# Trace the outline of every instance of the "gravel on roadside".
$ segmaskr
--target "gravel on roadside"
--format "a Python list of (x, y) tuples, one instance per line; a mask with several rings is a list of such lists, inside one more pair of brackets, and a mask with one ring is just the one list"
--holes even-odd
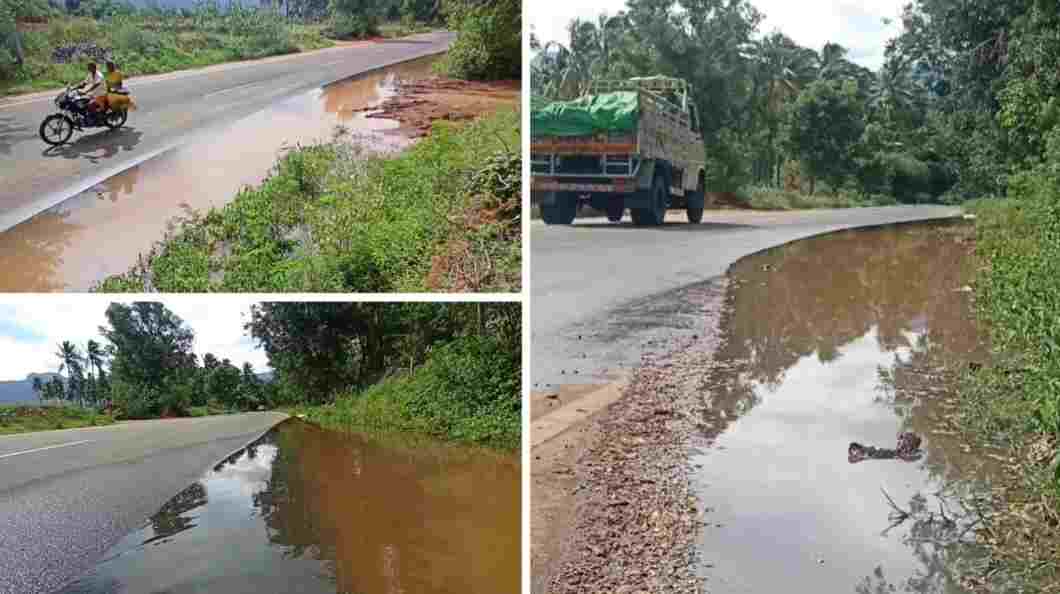
[(689, 339), (673, 340), (658, 354), (646, 355), (624, 390), (621, 398), (594, 421), (597, 438), (579, 458), (576, 469), (575, 522), (549, 585), (549, 594), (690, 594), (704, 591), (703, 579), (697, 576), (696, 540), (703, 523), (699, 502), (691, 485), (690, 451), (699, 441), (697, 414), (704, 401), (699, 391), (718, 343), (717, 330), (726, 282), (720, 279), (691, 289), (686, 298), (703, 309), (703, 333)]

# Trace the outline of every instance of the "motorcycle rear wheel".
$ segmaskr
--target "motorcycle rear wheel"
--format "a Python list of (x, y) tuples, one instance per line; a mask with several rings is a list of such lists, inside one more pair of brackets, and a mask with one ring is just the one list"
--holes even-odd
[(44, 142), (52, 146), (58, 146), (66, 143), (72, 135), (74, 130), (74, 123), (70, 118), (62, 114), (54, 114), (44, 119), (39, 129), (39, 135)]
[(106, 126), (112, 130), (120, 129), (126, 122), (128, 117), (128, 111), (111, 111), (105, 115), (105, 119), (104, 122)]

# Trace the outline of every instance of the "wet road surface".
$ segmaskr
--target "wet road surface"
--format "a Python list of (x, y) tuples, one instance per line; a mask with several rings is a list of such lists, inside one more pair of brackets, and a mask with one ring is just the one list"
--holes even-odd
[(167, 500), (196, 480), (212, 464), (242, 447), (286, 417), (272, 412), (198, 418), (132, 422), (103, 427), (55, 431), (0, 437), (0, 552), (0, 594), (33, 594), (53, 592), (94, 564), (109, 547), (137, 528)]
[(238, 120), (286, 97), (324, 84), (383, 66), (444, 51), (455, 36), (448, 33), (433, 33), (382, 42), (353, 44), (310, 53), (129, 80), (129, 85), (140, 108), (131, 113), (127, 127), (117, 132), (94, 129), (75, 134), (68, 145), (50, 150), (36, 134), (43, 118), (54, 110), (53, 99), (57, 92), (0, 100), (0, 180), (0, 230), (5, 230), (87, 188), (196, 135), (209, 134), (218, 125)]
[(232, 594), (307, 593), (421, 593), (518, 592), (520, 579), (520, 470), (517, 456), (437, 443), (430, 440), (390, 437), (379, 440), (325, 430), (291, 418), (245, 449), (229, 457), (166, 503), (141, 529), (131, 533), (108, 551), (97, 565), (60, 591), (64, 594), (223, 592)]
[[(971, 492), (977, 480), (989, 476), (994, 459), (961, 443), (947, 417), (953, 406), (955, 371), (986, 357), (988, 350), (977, 330), (970, 292), (963, 291), (974, 275), (971, 242), (957, 225), (914, 225), (846, 232), (793, 243), (744, 259), (733, 266), (721, 325), (722, 343), (702, 384), (710, 445), (693, 456), (694, 478), (708, 522), (699, 542), (708, 590), (714, 593), (797, 591), (961, 593), (959, 565), (977, 557), (972, 529), (976, 517), (956, 495)], [(847, 461), (847, 446), (851, 441), (893, 449), (898, 431), (912, 431), (924, 438), (922, 459), (916, 461), (886, 460)], [(902, 519), (896, 507), (911, 515)]]
[(203, 135), (103, 181), (0, 234), (0, 291), (19, 292), (85, 291), (108, 276), (127, 272), (165, 233), (172, 219), (190, 211), (223, 205), (235, 197), (243, 186), (259, 184), (270, 172), (285, 148), (329, 140), (340, 125), (367, 150), (383, 152), (399, 150), (409, 145), (409, 139), (398, 131), (399, 123), (386, 119), (369, 118), (364, 109), (378, 104), (396, 93), (395, 80), (413, 80), (429, 76), (438, 56), (421, 58), (295, 95), (207, 135)]
[[(532, 389), (545, 392), (561, 384), (602, 382), (616, 377), (615, 370), (626, 371), (656, 344), (697, 329), (699, 306), (688, 306), (680, 289), (720, 275), (736, 260), (751, 253), (797, 239), (846, 228), (959, 216), (959, 208), (940, 206), (901, 206), (889, 207), (787, 212), (707, 211), (701, 225), (671, 223), (659, 228), (636, 228), (627, 222), (615, 226), (604, 219), (582, 219), (570, 227), (546, 226), (538, 220), (531, 224), (533, 328)], [(669, 218), (682, 221), (683, 214), (672, 210)]]

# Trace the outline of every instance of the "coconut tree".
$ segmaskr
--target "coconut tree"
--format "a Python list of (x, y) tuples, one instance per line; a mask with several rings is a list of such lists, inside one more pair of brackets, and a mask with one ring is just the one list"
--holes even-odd
[(39, 376), (34, 376), (32, 383), (32, 388), (34, 392), (37, 396), (42, 405), (43, 403), (44, 384)]
[(76, 399), (83, 406), (83, 361), (77, 346), (73, 343), (69, 341), (64, 341), (60, 344), (56, 355), (60, 360), (59, 373), (67, 370), (68, 383), (67, 397), (72, 401)]

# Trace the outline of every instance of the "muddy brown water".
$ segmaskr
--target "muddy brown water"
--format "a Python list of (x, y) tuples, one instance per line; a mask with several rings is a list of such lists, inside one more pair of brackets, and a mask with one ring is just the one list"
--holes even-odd
[(285, 421), (245, 449), (232, 455), (163, 506), (144, 526), (115, 545), (93, 569), (61, 591), (65, 594), (221, 592), (232, 594), (307, 593), (358, 594), (518, 592), (520, 587), (520, 463), (516, 456), (420, 440), (376, 439), (329, 431), (294, 419)]
[[(711, 593), (806, 591), (811, 592), (961, 592), (958, 573), (979, 557), (972, 537), (976, 516), (960, 503), (990, 478), (993, 460), (987, 452), (971, 450), (944, 421), (953, 407), (955, 369), (984, 357), (987, 350), (973, 316), (972, 294), (965, 289), (973, 274), (967, 230), (959, 224), (917, 224), (838, 233), (800, 241), (740, 261), (730, 271), (731, 282), (722, 324), (724, 335), (714, 366), (703, 381), (710, 441), (693, 455), (694, 482), (707, 513), (700, 540), (701, 572)], [(849, 442), (893, 448), (897, 432), (909, 430), (922, 435), (924, 456), (920, 461), (870, 460), (852, 464), (846, 459)], [(910, 514), (904, 521), (895, 507)]]
[[(370, 151), (393, 152), (412, 144), (395, 120), (371, 117), (363, 109), (379, 105), (396, 93), (395, 80), (417, 80), (431, 76), (432, 65), (441, 57), (430, 56), (376, 71), (295, 96), (235, 122), (196, 137), (178, 147), (115, 176), (0, 234), (0, 291), (83, 291), (110, 275), (126, 272), (165, 232), (169, 221), (191, 209), (202, 210), (226, 204), (245, 186), (258, 184), (267, 176), (284, 148), (329, 140), (339, 125)], [(136, 131), (123, 129), (122, 134), (132, 134)]]

